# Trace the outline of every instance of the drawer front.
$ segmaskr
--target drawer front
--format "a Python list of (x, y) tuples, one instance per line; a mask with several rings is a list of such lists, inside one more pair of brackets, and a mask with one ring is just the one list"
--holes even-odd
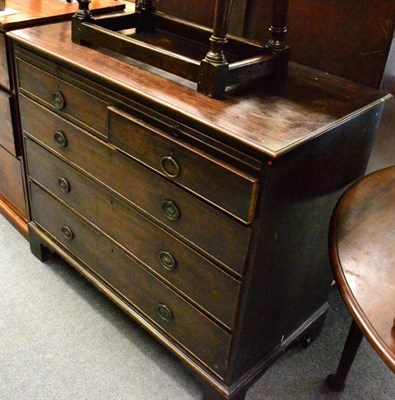
[(11, 104), (10, 102), (11, 96), (0, 90), (0, 114), (1, 118), (0, 137), (0, 145), (4, 147), (8, 151), (16, 157), (16, 149), (13, 130)]
[(233, 326), (239, 288), (238, 282), (213, 264), (133, 209), (75, 170), (32, 141), (26, 138), (25, 147), (29, 176), (39, 183), (56, 196), (72, 207), (119, 243), (150, 268), (196, 303), (230, 328)]
[(193, 147), (184, 144), (171, 138), (162, 132), (143, 121), (115, 108), (109, 107), (109, 142), (168, 178), (189, 189), (245, 222), (250, 223), (253, 217), (257, 187), (257, 180)]
[(0, 146), (0, 195), (6, 199), (23, 217), (27, 217), (26, 205), (25, 201), (24, 188), (22, 177), (22, 170), (20, 161)]
[(5, 89), (10, 90), (10, 83), (8, 67), (7, 59), (6, 46), (5, 35), (1, 33), (0, 34), (0, 86), (4, 88)]
[(28, 63), (18, 59), (17, 61), (19, 77), (19, 84), (21, 89), (35, 96), (40, 100), (45, 102), (45, 104), (63, 115), (73, 119), (75, 122), (84, 124), (88, 127), (94, 129), (98, 135), (106, 138), (108, 134), (107, 103), (90, 94), (83, 91), (66, 82), (35, 67)]
[(149, 319), (220, 375), (224, 374), (231, 336), (152, 275), (96, 231), (87, 225), (31, 182), (31, 197), (32, 219), (43, 228), (118, 292), (125, 297)]
[[(22, 124), (25, 131), (42, 142), (57, 154), (85, 171), (90, 175), (121, 195), (140, 209), (146, 212), (204, 252), (235, 271), (241, 274), (244, 265), (250, 234), (250, 229), (236, 222), (160, 176), (78, 128), (21, 95)], [(67, 147), (60, 147), (54, 139), (55, 133), (60, 131), (67, 140)]]

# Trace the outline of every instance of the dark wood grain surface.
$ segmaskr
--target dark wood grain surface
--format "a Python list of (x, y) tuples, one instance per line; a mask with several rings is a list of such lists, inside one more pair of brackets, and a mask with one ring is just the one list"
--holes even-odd
[[(22, 0), (7, 0), (6, 4), (7, 8), (11, 8), (19, 12), (0, 18), (0, 31), (2, 30), (7, 31), (13, 29), (56, 21), (68, 19), (74, 14), (78, 7), (77, 3), (71, 4), (63, 3), (56, 0), (36, 0), (32, 1)], [(111, 0), (93, 0), (91, 3), (91, 8), (93, 12), (98, 12), (98, 8), (102, 12), (106, 12), (120, 10), (124, 9), (124, 3)]]
[(223, 141), (242, 144), (250, 149), (276, 157), (290, 150), (296, 146), (319, 135), (345, 120), (382, 100), (383, 94), (375, 90), (298, 65), (291, 64), (288, 77), (285, 81), (272, 79), (257, 81), (229, 92), (224, 100), (209, 99), (180, 84), (124, 62), (99, 51), (72, 43), (70, 37), (70, 23), (60, 23), (42, 27), (30, 28), (8, 34), (18, 42), (28, 45), (50, 57), (79, 70), (89, 76), (93, 75), (102, 82), (112, 85), (118, 84), (132, 96), (144, 102), (156, 103), (156, 107), (166, 107), (168, 114), (187, 118), (202, 127), (214, 129)]
[(341, 199), (335, 211), (331, 224), (330, 245), (332, 266), (342, 295), (355, 320), (369, 341), (391, 369), (395, 372), (395, 308), (395, 253), (394, 249), (395, 239), (395, 167), (390, 167), (369, 175), (351, 188)]

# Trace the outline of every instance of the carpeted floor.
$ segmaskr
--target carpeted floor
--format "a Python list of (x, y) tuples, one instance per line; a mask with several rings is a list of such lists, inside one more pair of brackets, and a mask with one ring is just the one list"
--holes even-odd
[[(0, 284), (1, 288), (0, 349), (1, 363), (0, 400), (197, 400), (202, 398), (203, 392), (198, 380), (190, 373), (188, 369), (60, 258), (54, 257), (44, 264), (37, 260), (30, 252), (28, 242), (0, 215)], [(323, 381), (327, 374), (335, 370), (350, 322), (350, 317), (338, 294), (335, 290), (330, 297), (331, 308), (321, 336), (306, 350), (298, 347), (290, 350), (248, 391), (247, 400), (390, 400), (395, 399), (395, 377), (370, 346), (364, 341), (350, 375), (347, 388), (342, 394), (329, 394), (323, 385)]]

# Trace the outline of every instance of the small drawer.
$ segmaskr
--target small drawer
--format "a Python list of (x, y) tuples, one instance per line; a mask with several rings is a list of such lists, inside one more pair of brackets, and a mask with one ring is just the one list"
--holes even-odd
[(0, 90), (0, 114), (1, 118), (0, 137), (0, 145), (3, 147), (13, 155), (17, 157), (14, 135), (12, 119), (11, 96), (4, 92)]
[(242, 274), (246, 257), (251, 230), (208, 205), (193, 195), (180, 188), (139, 163), (117, 151), (111, 146), (107, 145), (39, 105), (21, 95), (22, 124), (24, 131), (49, 147), (52, 151), (100, 182), (113, 191), (121, 195), (126, 201), (130, 202), (181, 237), (196, 248), (237, 273)]
[(0, 86), (4, 88), (4, 89), (11, 90), (8, 66), (7, 58), (6, 45), (6, 39), (4, 34), (0, 33)]
[(66, 164), (34, 142), (26, 138), (25, 143), (26, 156), (29, 176), (67, 204), (72, 207), (99, 228), (118, 242), (152, 270), (221, 322), (232, 328), (235, 315), (240, 283), (234, 279), (213, 264), (133, 209), (113, 196), (107, 191)]
[(17, 59), (20, 89), (32, 95), (36, 96), (38, 100), (43, 101), (45, 105), (65, 116), (72, 119), (77, 124), (85, 124), (87, 128), (92, 129), (100, 136), (107, 138), (108, 132), (108, 123), (107, 108), (108, 104), (104, 101), (52, 75), (47, 73), (36, 67), (24, 61)]
[(22, 169), (21, 162), (0, 146), (0, 195), (6, 199), (23, 217), (27, 217), (26, 203), (25, 202), (24, 186), (22, 178)]
[(82, 261), (108, 284), (111, 290), (123, 296), (149, 320), (154, 325), (176, 340), (180, 344), (220, 375), (224, 375), (228, 351), (230, 345), (231, 335), (229, 334), (183, 299), (154, 276), (130, 258), (121, 250), (83, 222), (49, 195), (31, 182), (31, 198), (32, 220), (43, 228), (66, 248)]
[(255, 207), (257, 188), (257, 179), (221, 161), (198, 149), (183, 143), (170, 137), (160, 130), (150, 125), (142, 120), (113, 107), (109, 107), (109, 142), (118, 148), (180, 185), (191, 190), (200, 196), (236, 217), (247, 223), (251, 222)]

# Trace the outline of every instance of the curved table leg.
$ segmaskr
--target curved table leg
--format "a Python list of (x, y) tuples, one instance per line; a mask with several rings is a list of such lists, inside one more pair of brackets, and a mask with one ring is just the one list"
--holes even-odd
[(330, 374), (326, 380), (326, 384), (329, 390), (337, 392), (341, 391), (345, 388), (345, 384), (348, 374), (363, 338), (363, 334), (357, 324), (353, 321), (351, 325), (347, 339), (344, 347), (336, 374)]

